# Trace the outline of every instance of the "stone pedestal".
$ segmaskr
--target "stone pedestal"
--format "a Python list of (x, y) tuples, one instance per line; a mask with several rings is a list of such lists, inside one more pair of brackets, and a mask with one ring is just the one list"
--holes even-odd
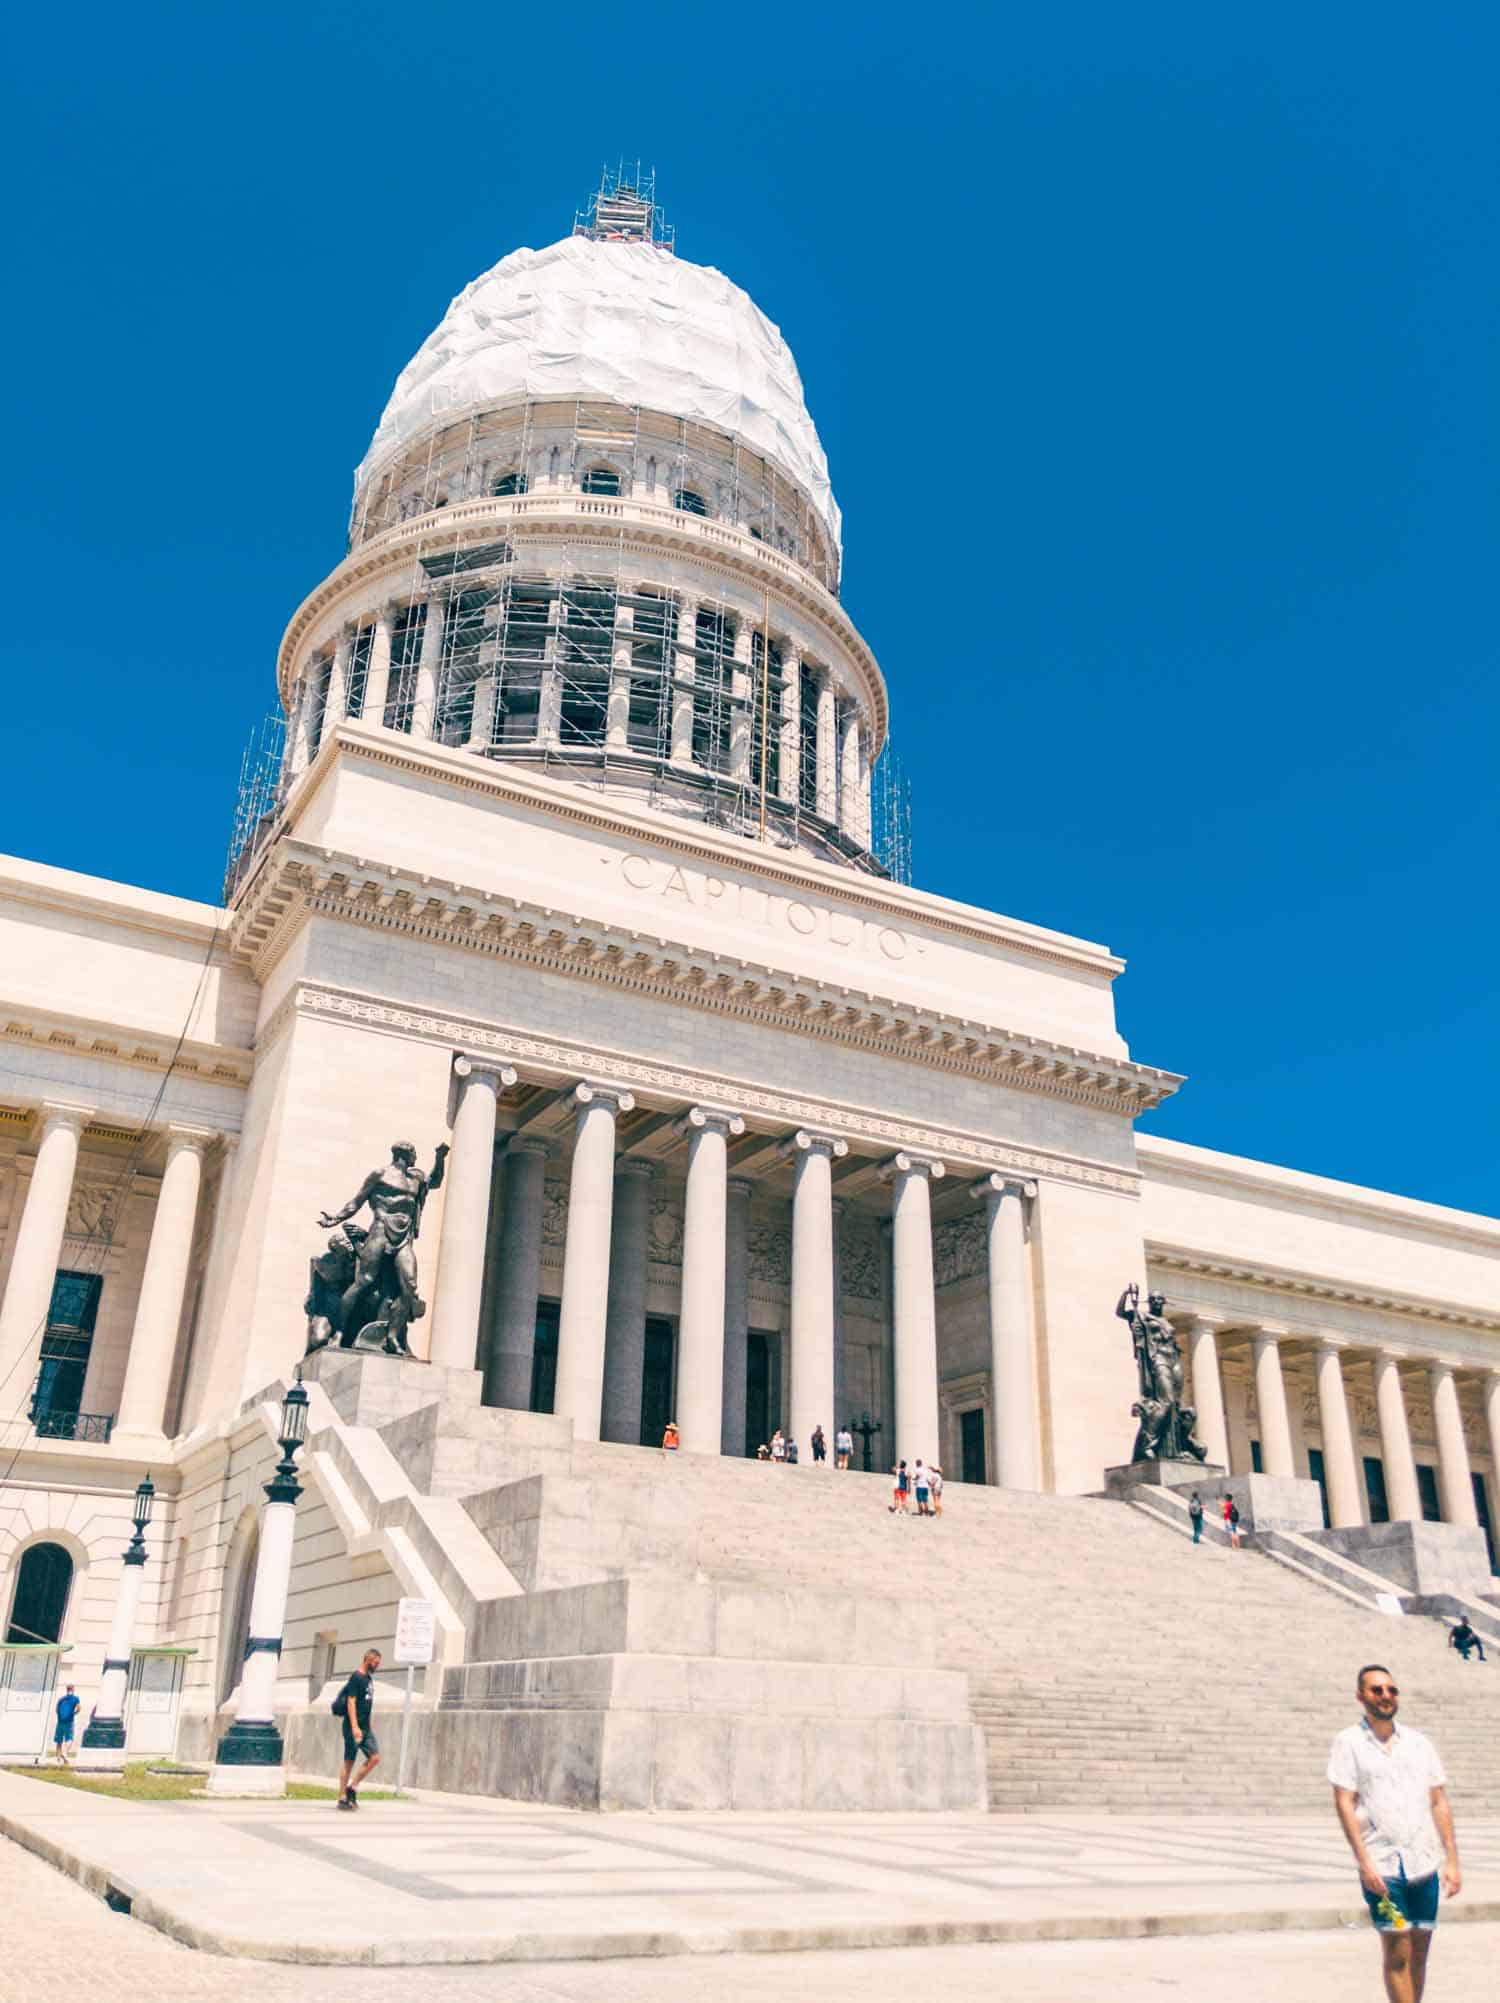
[[(1212, 1486), (1215, 1493), (1221, 1495), (1226, 1471), (1222, 1466), (1185, 1458), (1142, 1461), (1110, 1468), (1105, 1470), (1105, 1491), (1112, 1496), (1126, 1496), (1130, 1489), (1140, 1486), (1207, 1489)], [(1204, 1501), (1207, 1506), (1208, 1497), (1205, 1492)]]

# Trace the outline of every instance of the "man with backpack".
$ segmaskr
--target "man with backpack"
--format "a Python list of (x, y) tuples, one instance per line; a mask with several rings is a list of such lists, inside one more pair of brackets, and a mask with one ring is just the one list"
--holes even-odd
[[(378, 1763), (380, 1756), (379, 1743), (371, 1726), (373, 1703), (373, 1678), (381, 1663), (381, 1651), (372, 1648), (366, 1651), (360, 1669), (352, 1673), (333, 1702), (333, 1715), (341, 1720), (343, 1731), (343, 1760), (340, 1779), (340, 1795), (337, 1805), (340, 1810), (350, 1811), (358, 1809), (357, 1790)], [(355, 1766), (361, 1759), (363, 1763), (357, 1776), (351, 1778)]]

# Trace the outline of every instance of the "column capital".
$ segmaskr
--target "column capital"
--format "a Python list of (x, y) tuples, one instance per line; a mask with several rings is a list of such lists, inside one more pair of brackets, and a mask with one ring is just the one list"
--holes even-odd
[(69, 1129), (80, 1135), (96, 1114), (96, 1108), (58, 1100), (44, 1099), (40, 1103), (42, 1137), (57, 1129)]
[(189, 1151), (201, 1156), (205, 1154), (218, 1137), (215, 1131), (177, 1123), (169, 1123), (164, 1129), (167, 1145), (166, 1158), (169, 1163), (178, 1153)]
[(1037, 1194), (1037, 1183), (1033, 1181), (1006, 1175), (1000, 1172), (992, 1172), (970, 1183), (968, 1193), (972, 1200), (1002, 1199), (1011, 1196), (1021, 1199), (1033, 1199)]
[(485, 1075), (494, 1077), (500, 1089), (508, 1089), (518, 1082), (518, 1074), (514, 1067), (503, 1062), (484, 1058), (474, 1058), (460, 1052), (454, 1055), (452, 1067), (454, 1075), (463, 1080), (475, 1075)]
[(1291, 1339), (1291, 1330), (1284, 1324), (1272, 1322), (1238, 1324), (1239, 1332), (1248, 1336), (1257, 1348), (1266, 1343), (1280, 1344)]
[(595, 1104), (607, 1106), (618, 1113), (628, 1112), (634, 1109), (635, 1101), (633, 1094), (625, 1088), (591, 1081), (580, 1081), (572, 1090), (571, 1103), (579, 1110)]
[(779, 1152), (785, 1156), (794, 1156), (798, 1154), (821, 1153), (832, 1159), (840, 1159), (848, 1154), (848, 1144), (841, 1137), (800, 1129), (780, 1143)]
[(1319, 1333), (1312, 1338), (1310, 1346), (1316, 1355), (1325, 1356), (1332, 1354), (1342, 1357), (1351, 1351), (1351, 1344), (1345, 1338), (1324, 1333)]
[(745, 1124), (743, 1117), (736, 1113), (703, 1105), (694, 1105), (675, 1123), (673, 1131), (681, 1137), (690, 1137), (694, 1132), (713, 1131), (728, 1137), (737, 1137), (744, 1134)]
[(918, 1175), (927, 1180), (938, 1180), (946, 1174), (946, 1165), (940, 1160), (899, 1151), (880, 1166), (879, 1174), (882, 1181), (892, 1181), (898, 1176)]
[(755, 1184), (747, 1178), (730, 1176), (726, 1185), (728, 1194), (733, 1197), (748, 1199), (754, 1198)]
[(621, 1155), (615, 1163), (615, 1177), (630, 1176), (646, 1182), (658, 1179), (662, 1172), (661, 1164), (647, 1157), (641, 1156)]
[(1168, 1317), (1175, 1329), (1188, 1333), (1205, 1330), (1218, 1334), (1230, 1326), (1229, 1318), (1224, 1314), (1212, 1311), (1184, 1310)]
[(553, 1160), (558, 1152), (557, 1143), (544, 1137), (521, 1132), (502, 1136), (497, 1140), (496, 1152), (502, 1155), (530, 1154), (541, 1158), (544, 1162)]

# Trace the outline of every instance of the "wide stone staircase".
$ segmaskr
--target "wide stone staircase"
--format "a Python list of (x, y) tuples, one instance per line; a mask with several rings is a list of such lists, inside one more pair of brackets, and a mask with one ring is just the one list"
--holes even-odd
[[(712, 1602), (718, 1656), (764, 1656), (805, 1693), (769, 1699), (814, 1712), (845, 1674), (852, 1701), (877, 1708), (883, 1684), (895, 1715), (918, 1717), (924, 1677), (951, 1689), (951, 1671), (967, 1676), (970, 1713), (982, 1730), (990, 1807), (997, 1810), (1292, 1811), (1326, 1806), (1325, 1764), (1333, 1732), (1358, 1716), (1351, 1690), (1362, 1662), (1388, 1662), (1402, 1690), (1402, 1716), (1437, 1739), (1458, 1801), (1490, 1801), (1500, 1787), (1500, 1663), (1462, 1665), (1439, 1622), (1367, 1611), (1256, 1551), (1193, 1544), (1167, 1523), (1122, 1502), (948, 1485), (940, 1520), (891, 1516), (887, 1477), (574, 1442), (564, 1422), (485, 1409), (468, 1396), (408, 1412), (380, 1429), (399, 1460), (429, 1494), (461, 1498), (470, 1518), (526, 1591), (475, 1626), (475, 1668), (449, 1675), (459, 1700), (513, 1685), (517, 1639), (555, 1601), (560, 1617), (584, 1589), (621, 1581), (655, 1611), (633, 1629), (632, 1647), (664, 1647), (652, 1633)], [(814, 1740), (838, 1732), (837, 1695), (806, 1726)], [(903, 1756), (921, 1757), (921, 1733), (902, 1739)]]

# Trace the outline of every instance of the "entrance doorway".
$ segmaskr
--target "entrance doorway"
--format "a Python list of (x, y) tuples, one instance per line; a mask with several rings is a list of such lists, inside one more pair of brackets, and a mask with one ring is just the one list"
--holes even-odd
[(780, 1333), (775, 1331), (752, 1330), (747, 1333), (746, 1370), (746, 1429), (744, 1450), (747, 1458), (753, 1458), (760, 1444), (768, 1445), (780, 1421)]
[(673, 1418), (674, 1382), (676, 1337), (673, 1323), (666, 1318), (648, 1317), (645, 1324), (644, 1341), (640, 1444), (660, 1447), (667, 1422)]
[(1390, 1521), (1388, 1499), (1382, 1458), (1365, 1456), (1363, 1462), (1370, 1521), (1373, 1525)]
[(965, 1483), (983, 1484), (987, 1481), (985, 1412), (982, 1406), (959, 1413), (961, 1466), (959, 1479)]
[(559, 1301), (541, 1299), (537, 1302), (529, 1409), (534, 1413), (552, 1414), (554, 1410), (560, 1315)]

